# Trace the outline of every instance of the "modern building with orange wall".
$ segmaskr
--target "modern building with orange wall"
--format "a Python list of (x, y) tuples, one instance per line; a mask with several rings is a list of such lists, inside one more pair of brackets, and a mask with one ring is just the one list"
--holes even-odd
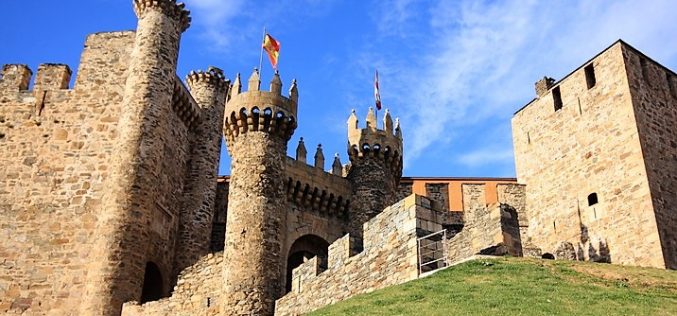
[(454, 177), (402, 177), (400, 181), (399, 194), (402, 198), (412, 193), (427, 196), (446, 204), (449, 210), (462, 212), (463, 208), (463, 202), (461, 188), (462, 184), (485, 184), (486, 188), (486, 202), (489, 204), (498, 202), (498, 198), (496, 188), (497, 184), (510, 183), (515, 183), (518, 181), (514, 178)]

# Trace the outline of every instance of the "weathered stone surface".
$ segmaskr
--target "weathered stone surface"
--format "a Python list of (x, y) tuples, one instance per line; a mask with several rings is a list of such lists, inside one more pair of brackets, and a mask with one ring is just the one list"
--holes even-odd
[(430, 200), (420, 196), (412, 195), (388, 207), (364, 225), (364, 249), (357, 254), (353, 246), (356, 241), (349, 235), (344, 236), (329, 247), (329, 257), (326, 271), (321, 270), (316, 257), (304, 263), (293, 271), (293, 291), (276, 301), (275, 315), (300, 315), (330, 304), (346, 299), (352, 296), (408, 281), (418, 277), (417, 240), (422, 214), (441, 211), (432, 209)]
[[(73, 89), (69, 89), (70, 67), (58, 64), (42, 64), (29, 91), (32, 72), (26, 65), (5, 65), (0, 80), (0, 232), (0, 313), (35, 315), (118, 315), (122, 308), (123, 315), (262, 315), (303, 313), (351, 296), (412, 279), (428, 271), (476, 254), (541, 256), (675, 268), (677, 261), (676, 213), (677, 161), (676, 109), (677, 83), (675, 74), (620, 41), (560, 82), (545, 78), (536, 84), (538, 98), (516, 114), (513, 123), (518, 176), (526, 187), (509, 178), (402, 178), (402, 130), (386, 110), (382, 130), (371, 110), (362, 129), (353, 114), (348, 121), (349, 163), (343, 167), (336, 156), (328, 173), (320, 146), (311, 165), (307, 164), (305, 145), (299, 145), (296, 160), (286, 156), (287, 143), (297, 126), (298, 88), (294, 80), (287, 97), (282, 96), (282, 81), (276, 72), (268, 90), (262, 89), (258, 71), (250, 76), (244, 93), (239, 75), (231, 87), (217, 67), (189, 74), (186, 85), (175, 75), (180, 37), (191, 21), (183, 5), (170, 0), (133, 0), (139, 21), (137, 32), (96, 33), (87, 38)], [(215, 178), (222, 131), (232, 156), (232, 178)], [(436, 252), (417, 256), (417, 237), (445, 231), (447, 237), (420, 241), (420, 245)], [(420, 262), (447, 258), (433, 265), (419, 269)], [(554, 95), (563, 97), (555, 111)], [(283, 297), (286, 285), (293, 290)]]
[[(616, 263), (658, 267), (676, 267), (677, 233), (677, 217), (674, 209), (677, 204), (677, 158), (677, 134), (673, 122), (677, 116), (674, 91), (674, 72), (664, 68), (623, 42), (619, 41), (565, 78), (549, 87), (545, 92), (541, 89), (537, 98), (515, 114), (512, 122), (517, 174), (520, 182), (527, 185), (526, 205), (529, 221), (528, 240), (532, 245), (542, 249), (543, 253), (554, 253), (562, 242), (574, 244), (577, 259), (596, 259), (600, 253), (608, 253), (607, 258)], [(553, 93), (556, 89), (560, 92), (562, 108), (555, 111)], [(596, 204), (589, 203), (588, 199), (594, 192)]]

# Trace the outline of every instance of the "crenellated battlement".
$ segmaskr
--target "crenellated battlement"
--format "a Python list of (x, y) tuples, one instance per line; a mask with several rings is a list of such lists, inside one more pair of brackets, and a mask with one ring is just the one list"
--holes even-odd
[(69, 88), (69, 84), (72, 72), (68, 66), (63, 64), (40, 64), (31, 90), (29, 84), (33, 73), (27, 65), (19, 64), (9, 64), (3, 66), (0, 81), (0, 102), (9, 102), (29, 106), (33, 109), (31, 111), (39, 117), (48, 103), (55, 103), (62, 104), (68, 101), (71, 96)]
[(185, 81), (189, 87), (194, 87), (202, 83), (214, 86), (216, 88), (220, 91), (224, 90), (230, 86), (230, 80), (227, 79), (221, 69), (214, 67), (210, 67), (205, 71), (200, 70), (192, 71), (186, 76)]
[(0, 75), (0, 91), (19, 91), (28, 90), (32, 73), (31, 69), (27, 65), (23, 64), (7, 64), (3, 65), (2, 72)]
[(394, 125), (391, 115), (387, 109), (383, 119), (383, 129), (379, 129), (373, 108), (369, 108), (367, 116), (365, 128), (360, 128), (358, 119), (354, 110), (352, 112), (348, 120), (348, 153), (351, 161), (362, 159), (375, 158), (383, 161), (397, 176), (401, 175), (402, 163), (402, 135), (399, 120), (396, 120)]
[(340, 217), (345, 217), (350, 207), (350, 203), (351, 189), (350, 184), (345, 178), (330, 173), (290, 157), (286, 157), (286, 173), (288, 177), (286, 184), (286, 193), (288, 201), (308, 209), (324, 214)]
[(175, 76), (174, 91), (172, 98), (172, 108), (187, 127), (192, 128), (195, 123), (200, 119), (202, 113), (201, 109), (190, 93), (188, 89), (181, 80)]
[(224, 135), (230, 144), (238, 135), (251, 131), (262, 131), (277, 135), (285, 140), (289, 140), (297, 126), (297, 109), (298, 93), (296, 81), (293, 81), (288, 97), (282, 96), (281, 91), (282, 84), (278, 73), (275, 74), (270, 84), (270, 91), (260, 91), (260, 80), (259, 73), (256, 68), (248, 80), (248, 91), (243, 92), (240, 76), (238, 73), (230, 91), (230, 97), (226, 104), (226, 118), (224, 122)]
[[(45, 63), (40, 65), (31, 91), (36, 92), (50, 90), (62, 90), (69, 89), (69, 83), (71, 78), (72, 72), (69, 66), (64, 64)], [(3, 66), (0, 78), (0, 92), (9, 93), (23, 91), (29, 91), (29, 86), (33, 73), (31, 69), (26, 65), (22, 64), (7, 64)]]
[(314, 257), (306, 261), (292, 271), (292, 291), (277, 301), (275, 315), (295, 315), (304, 314), (326, 305), (366, 292), (415, 279), (419, 276), (418, 263), (417, 238), (424, 234), (434, 225), (438, 232), (447, 219), (446, 212), (435, 209), (431, 199), (413, 194), (386, 208), (379, 214), (364, 225), (364, 243), (350, 234), (338, 239), (329, 246), (327, 258)]
[(179, 22), (181, 32), (185, 31), (189, 27), (191, 22), (190, 11), (187, 10), (184, 3), (177, 3), (176, 0), (134, 0), (134, 10), (138, 17), (140, 18), (146, 13), (148, 9), (153, 8), (158, 9), (169, 17)]

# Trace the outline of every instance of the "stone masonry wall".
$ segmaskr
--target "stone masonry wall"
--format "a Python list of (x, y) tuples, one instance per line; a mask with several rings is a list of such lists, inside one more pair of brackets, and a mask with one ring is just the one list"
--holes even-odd
[(133, 31), (92, 34), (87, 39), (73, 90), (63, 89), (63, 68), (40, 67), (41, 70), (56, 70), (57, 80), (51, 80), (39, 70), (40, 84), (37, 91), (27, 91), (29, 77), (26, 71), (18, 82), (26, 85), (11, 84), (12, 72), (25, 71), (14, 66), (6, 66), (0, 85), (0, 201), (0, 235), (3, 241), (0, 246), (0, 314), (39, 314), (62, 315), (75, 314), (83, 295), (84, 280), (92, 240), (102, 200), (102, 191), (109, 173), (109, 158), (116, 150), (114, 143), (118, 135), (116, 129), (129, 57), (134, 39)]
[(118, 315), (124, 302), (141, 298), (147, 264), (154, 263), (162, 276), (161, 293), (168, 295), (174, 254), (175, 235), (178, 228), (178, 206), (181, 202), (178, 192), (183, 192), (184, 179), (189, 150), (189, 144), (186, 126), (174, 110), (175, 92), (181, 94), (183, 89), (176, 89), (176, 68), (181, 35), (189, 25), (188, 11), (181, 5), (169, 0), (152, 1), (148, 0), (135, 0), (133, 4), (138, 20), (134, 47), (130, 56), (129, 72), (126, 79), (121, 111), (117, 127), (116, 154), (111, 156), (108, 182), (105, 189), (101, 212), (90, 256), (91, 262), (87, 269), (86, 290), (81, 308), (81, 314)]
[(222, 281), (220, 277), (223, 263), (223, 252), (213, 254), (209, 254), (203, 257), (193, 265), (183, 270), (179, 276), (178, 280), (171, 297), (139, 305), (138, 302), (131, 302), (124, 304), (122, 311), (122, 316), (163, 316), (168, 315), (183, 316), (202, 315), (206, 316), (211, 315), (219, 315), (222, 306), (218, 303), (222, 300)]
[(449, 196), (449, 183), (425, 183), (426, 191), (426, 196), (430, 197), (430, 198), (439, 202), (446, 206), (450, 205)]
[[(664, 266), (648, 182), (623, 57), (622, 42), (618, 42), (557, 83), (547, 92), (516, 113), (512, 120), (517, 177), (520, 183), (526, 184), (529, 241), (546, 253), (554, 253), (562, 246), (572, 249), (578, 259), (595, 259), (601, 252), (614, 263), (659, 267)], [(588, 89), (585, 66), (594, 66), (595, 85)], [(563, 107), (555, 110), (552, 90), (560, 89)], [(588, 206), (588, 196), (596, 192), (599, 203)]]
[(364, 249), (361, 253), (355, 254), (355, 244), (356, 240), (347, 235), (333, 243), (329, 248), (329, 256), (326, 271), (319, 271), (320, 265), (316, 257), (304, 263), (293, 271), (292, 291), (276, 301), (275, 315), (300, 315), (359, 294), (412, 280), (418, 277), (417, 238), (418, 220), (423, 213), (439, 212), (441, 218), (445, 218), (440, 210), (431, 210), (431, 200), (420, 196), (412, 195), (387, 208), (364, 225)]
[(489, 204), (486, 203), (485, 184), (462, 184), (464, 212), (464, 226), (460, 232), (447, 241), (447, 257), (449, 263), (457, 262), (477, 254), (500, 255), (509, 254), (515, 256), (522, 256), (524, 232), (526, 228), (526, 219), (523, 219), (525, 200), (525, 186), (517, 184), (501, 184), (497, 185), (498, 202)]
[(642, 150), (646, 167), (656, 221), (666, 267), (677, 270), (677, 129), (675, 125), (677, 121), (677, 75), (672, 71), (660, 65), (629, 46), (625, 45), (622, 50), (626, 68)]

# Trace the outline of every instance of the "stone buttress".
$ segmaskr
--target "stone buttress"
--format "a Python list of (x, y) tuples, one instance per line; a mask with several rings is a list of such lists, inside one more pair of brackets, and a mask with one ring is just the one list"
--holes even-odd
[(389, 112), (385, 110), (384, 121), (384, 129), (378, 129), (377, 120), (372, 108), (370, 108), (367, 117), (367, 128), (359, 128), (358, 120), (354, 111), (350, 116), (348, 122), (348, 152), (351, 164), (346, 178), (351, 182), (353, 194), (351, 209), (349, 216), (350, 225), (349, 233), (353, 236), (358, 237), (362, 236), (362, 225), (378, 214), (386, 207), (395, 202), (398, 185), (402, 172), (402, 136), (398, 120), (393, 128), (393, 122)]
[(221, 145), (222, 125), (227, 92), (230, 84), (225, 78), (221, 70), (217, 68), (211, 67), (206, 71), (191, 72), (186, 78), (191, 94), (202, 109), (203, 118), (196, 126), (191, 143), (192, 150), (187, 172), (182, 204), (176, 254), (173, 275), (177, 275), (180, 271), (194, 263), (202, 256), (206, 255), (210, 248), (211, 230), (216, 196), (217, 176)]
[(123, 303), (140, 298), (144, 277), (148, 238), (148, 225), (152, 224), (149, 213), (161, 207), (155, 203), (156, 196), (154, 188), (161, 172), (160, 168), (164, 147), (161, 134), (171, 108), (180, 38), (190, 23), (189, 13), (183, 5), (171, 0), (134, 0), (134, 9), (139, 20), (122, 102), (122, 110), (118, 125), (117, 154), (111, 159), (109, 180), (90, 256), (91, 264), (88, 270), (85, 295), (81, 309), (81, 315), (119, 315)]
[(296, 120), (298, 94), (295, 82), (291, 86), (289, 98), (281, 95), (281, 83), (279, 75), (275, 74), (270, 85), (270, 91), (260, 91), (260, 74), (256, 69), (249, 79), (247, 92), (242, 92), (239, 75), (231, 88), (230, 99), (226, 105), (226, 118), (224, 122), (224, 132), (231, 159), (231, 176), (228, 198), (228, 219), (226, 225), (224, 272), (223, 314), (228, 315), (273, 315), (275, 299), (281, 297), (283, 284), (282, 271), (285, 267), (282, 247), (285, 243), (287, 207), (285, 191), (285, 161), (288, 141), (297, 126)]

